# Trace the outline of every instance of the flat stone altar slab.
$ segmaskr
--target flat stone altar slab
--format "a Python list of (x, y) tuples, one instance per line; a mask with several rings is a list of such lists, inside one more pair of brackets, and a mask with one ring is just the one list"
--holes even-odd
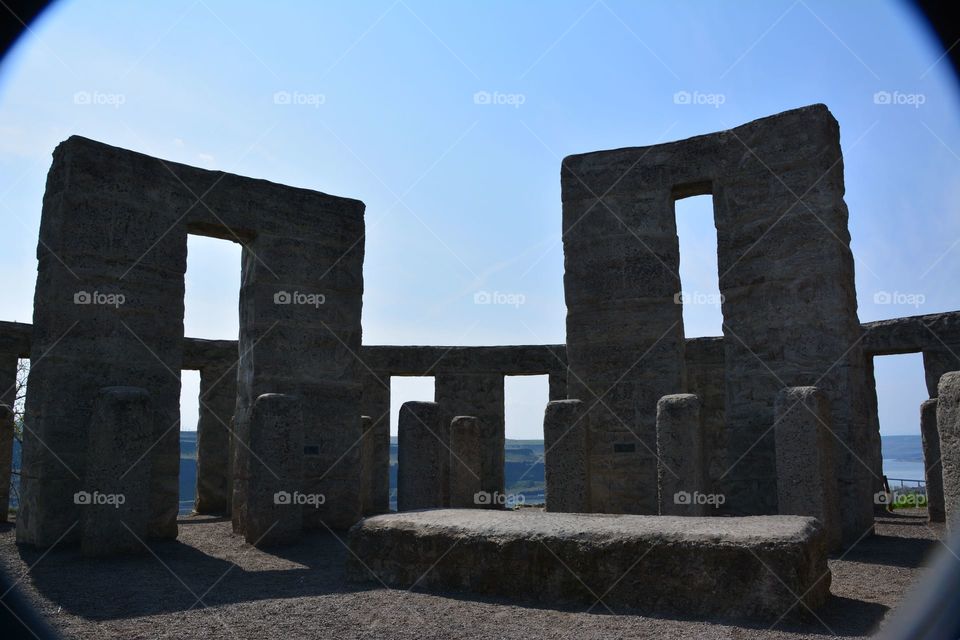
[(380, 581), (391, 586), (469, 592), (550, 603), (579, 603), (603, 612), (604, 605), (634, 607), (652, 612), (775, 619), (788, 611), (804, 614), (822, 604), (829, 595), (830, 575), (823, 531), (816, 519), (800, 516), (769, 516), (730, 518), (553, 513), (529, 510), (507, 511), (441, 509), (381, 515), (362, 520), (350, 530), (347, 575), (353, 581)]

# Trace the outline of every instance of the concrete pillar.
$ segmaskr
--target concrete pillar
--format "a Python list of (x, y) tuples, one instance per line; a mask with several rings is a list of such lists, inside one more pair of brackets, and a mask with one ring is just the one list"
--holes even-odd
[(944, 501), (945, 520), (949, 528), (955, 529), (960, 512), (960, 371), (944, 373), (939, 382), (938, 389), (937, 424), (939, 434), (942, 469), (942, 486)]
[(261, 547), (292, 543), (299, 539), (302, 531), (305, 511), (318, 509), (327, 499), (326, 495), (313, 493), (304, 488), (304, 422), (300, 400), (296, 396), (281, 394), (264, 394), (259, 396), (253, 406), (249, 423), (249, 447), (252, 454), (244, 457), (243, 468), (237, 470), (238, 485), (245, 496), (239, 518), (241, 532), (248, 543)]
[[(869, 438), (868, 456), (865, 460), (872, 472), (873, 494), (886, 491), (883, 481), (882, 445), (880, 433), (878, 402), (876, 387), (874, 356), (870, 355), (864, 355), (865, 391)], [(876, 514), (883, 515), (886, 511), (886, 505), (875, 503), (874, 508)]]
[(579, 399), (550, 401), (545, 409), (544, 430), (546, 498), (546, 510), (553, 512), (591, 513), (590, 495), (589, 438), (590, 426), (585, 404)]
[(498, 373), (465, 374), (457, 373), (438, 373), (435, 377), (435, 400), (441, 407), (443, 424), (449, 425), (453, 418), (462, 415), (476, 416), (479, 425), (482, 456), (480, 473), (482, 490), (490, 494), (505, 495), (504, 478), (504, 450), (505, 446), (504, 419), (504, 386), (503, 375)]
[(954, 345), (941, 346), (936, 348), (924, 349), (922, 352), (926, 384), (928, 392), (930, 398), (936, 398), (938, 394), (938, 387), (940, 380), (945, 373), (960, 370), (960, 358), (955, 354), (960, 354), (960, 344)]
[(445, 491), (442, 486), (449, 481), (449, 424), (442, 421), (440, 407), (437, 402), (405, 402), (401, 407), (399, 415), (398, 486), (398, 511), (444, 507)]
[(834, 462), (834, 436), (829, 432), (831, 416), (827, 398), (817, 387), (789, 387), (778, 392), (775, 403), (775, 436), (778, 508), (781, 515), (802, 515), (816, 517), (824, 526), (831, 549), (840, 547), (843, 533), (840, 515), (840, 504)]
[(676, 515), (699, 516), (707, 514), (704, 486), (703, 428), (700, 414), (701, 404), (698, 396), (691, 394), (666, 395), (657, 402), (657, 423), (658, 494), (661, 515)]
[(197, 427), (197, 473), (194, 511), (200, 514), (215, 514), (222, 515), (228, 513), (230, 498), (230, 426), (236, 406), (237, 370), (234, 366), (211, 366), (200, 369), (199, 417)]
[(0, 523), (8, 522), (8, 518), (12, 465), (14, 437), (14, 414), (11, 408), (5, 404), (0, 404)]
[(73, 496), (73, 500), (80, 510), (82, 554), (89, 556), (100, 556), (144, 552), (150, 516), (151, 462), (148, 453), (153, 444), (156, 417), (153, 399), (145, 389), (132, 387), (105, 387), (96, 396), (88, 437), (86, 472), (81, 488)]
[[(723, 338), (715, 337), (704, 337), (687, 340), (685, 344), (685, 358), (687, 373), (687, 391), (698, 396), (700, 403), (700, 419), (703, 426), (704, 491), (726, 495), (725, 475), (733, 461), (727, 459), (728, 431), (726, 427), (724, 406), (725, 398), (725, 371)], [(716, 509), (711, 509), (712, 513), (725, 513), (726, 502)]]
[(549, 372), (548, 377), (548, 382), (549, 386), (548, 395), (549, 401), (563, 400), (567, 398), (567, 372), (565, 368), (564, 369)]
[(363, 415), (371, 417), (370, 429), (364, 427), (364, 468), (366, 493), (362, 499), (362, 515), (366, 516), (389, 512), (390, 442), (390, 376), (386, 374), (367, 374), (362, 378), (361, 408)]
[(12, 409), (16, 403), (17, 379), (19, 360), (18, 354), (14, 353), (0, 353), (0, 403), (5, 404)]
[(928, 518), (930, 522), (945, 522), (944, 509), (943, 476), (939, 433), (937, 425), (937, 412), (938, 400), (934, 398), (925, 401), (921, 404), (920, 421), (926, 484), (926, 492), (928, 508)]
[(482, 463), (481, 434), (478, 420), (471, 416), (458, 416), (453, 418), (450, 428), (449, 491), (451, 508), (473, 508), (487, 506), (494, 506), (494, 497), (482, 492), (480, 475)]

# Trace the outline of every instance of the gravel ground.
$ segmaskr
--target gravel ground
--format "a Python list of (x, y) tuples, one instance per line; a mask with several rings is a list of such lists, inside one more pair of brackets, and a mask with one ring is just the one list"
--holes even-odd
[(909, 585), (924, 574), (923, 563), (936, 547), (943, 528), (928, 526), (923, 513), (912, 512), (877, 519), (876, 534), (830, 561), (832, 599), (813, 616), (783, 619), (771, 629), (766, 624), (657, 617), (633, 611), (609, 611), (599, 604), (590, 611), (579, 608), (546, 608), (460, 594), (428, 594), (346, 583), (342, 575), (347, 548), (332, 534), (312, 535), (296, 546), (266, 553), (256, 550), (231, 533), (230, 522), (208, 517), (181, 518), (178, 541), (154, 544), (149, 555), (108, 561), (83, 559), (77, 550), (55, 548), (48, 553), (15, 545), (12, 527), (0, 524), (0, 565), (55, 628), (73, 638), (425, 638), (572, 638), (579, 640), (626, 638), (809, 638), (834, 635), (854, 637), (869, 635), (902, 598)]

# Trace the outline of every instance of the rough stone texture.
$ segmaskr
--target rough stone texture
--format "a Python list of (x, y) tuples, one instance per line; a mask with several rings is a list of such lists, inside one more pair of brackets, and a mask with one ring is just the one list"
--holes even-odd
[(442, 419), (441, 408), (437, 402), (405, 402), (401, 407), (398, 420), (398, 475), (397, 498), (399, 511), (438, 508), (443, 506), (446, 492), (443, 488), (449, 481), (449, 423)]
[(924, 401), (921, 405), (920, 414), (920, 422), (925, 473), (928, 521), (933, 522), (945, 522), (944, 508), (943, 475), (939, 431), (937, 425), (937, 412), (938, 400), (935, 398)]
[(129, 387), (105, 387), (96, 395), (91, 420), (96, 427), (88, 430), (87, 460), (84, 479), (77, 492), (71, 497), (79, 511), (81, 548), (83, 555), (94, 556), (144, 552), (151, 512), (150, 493), (151, 462), (148, 455), (153, 439), (156, 418), (153, 400), (145, 389)]
[(960, 370), (960, 357), (956, 354), (960, 354), (960, 342), (949, 346), (940, 345), (922, 350), (926, 384), (931, 398), (937, 397), (939, 381), (945, 373)]
[(609, 605), (640, 607), (653, 612), (766, 618), (775, 619), (796, 604), (799, 595), (805, 605), (815, 610), (829, 595), (830, 578), (822, 530), (813, 518), (790, 516), (734, 518), (695, 518), (545, 513), (529, 511), (437, 510), (376, 516), (358, 523), (350, 532), (351, 557), (348, 561), (348, 578), (357, 581), (379, 580), (401, 589), (415, 585), (426, 590), (452, 590), (546, 602), (575, 602), (592, 606), (600, 596)]
[(551, 401), (567, 399), (567, 383), (566, 370), (561, 371), (550, 373), (548, 379), (548, 399)]
[[(54, 543), (79, 515), (71, 499), (85, 470), (84, 450), (95, 391), (107, 385), (130, 385), (149, 389), (157, 410), (156, 445), (151, 449), (152, 509), (150, 534), (163, 537), (175, 537), (178, 506), (178, 432), (179, 374), (183, 364), (183, 307), (187, 233), (194, 233), (244, 243), (240, 308), (238, 426), (248, 426), (253, 399), (266, 392), (293, 393), (305, 398), (307, 440), (321, 446), (316, 463), (308, 466), (309, 488), (336, 498), (337, 512), (328, 514), (330, 525), (347, 527), (359, 518), (358, 457), (349, 451), (359, 437), (359, 387), (354, 379), (361, 338), (363, 204), (357, 201), (165, 161), (73, 136), (57, 148), (47, 182), (41, 221), (29, 391), (26, 413), (30, 431), (24, 445), (23, 503), (18, 524), (19, 541), (44, 546)], [(275, 304), (275, 294), (324, 294), (325, 304)], [(109, 295), (123, 296), (123, 304), (99, 303)]]
[[(872, 468), (874, 494), (885, 491), (883, 476), (882, 443), (880, 432), (878, 401), (876, 386), (874, 355), (864, 354), (865, 361), (864, 372), (865, 370), (867, 406), (869, 425), (869, 440), (868, 457), (863, 460)], [(886, 513), (886, 506), (881, 504), (874, 504), (874, 510), (876, 514)]]
[(552, 512), (586, 513), (591, 511), (590, 500), (589, 434), (590, 430), (587, 408), (582, 401), (574, 399), (549, 402), (545, 410), (544, 423), (544, 455), (546, 495), (546, 510)]
[(481, 444), (481, 428), (476, 416), (456, 416), (451, 422), (449, 440), (450, 445), (449, 474), (449, 506), (453, 508), (474, 508), (486, 505), (482, 498), (478, 499), (478, 494), (482, 491), (481, 480), (481, 471), (483, 458)]
[[(864, 353), (872, 355), (884, 355), (920, 352), (929, 349), (935, 350), (942, 349), (944, 345), (953, 345), (960, 344), (960, 311), (948, 312), (905, 317), (869, 322), (862, 325), (864, 333), (862, 344)], [(936, 385), (939, 380), (934, 380), (930, 396), (936, 396)]]
[[(481, 490), (491, 494), (503, 495), (505, 491), (504, 478), (505, 452), (504, 397), (504, 378), (500, 373), (462, 374), (437, 373), (435, 380), (435, 400), (439, 404), (444, 425), (449, 425), (455, 416), (469, 415), (477, 418), (479, 428), (481, 463), (479, 474), (481, 481)], [(448, 504), (447, 491), (445, 486), (443, 505)]]
[[(734, 513), (776, 513), (775, 459), (772, 432), (774, 398), (779, 388), (814, 382), (829, 396), (834, 431), (845, 444), (837, 461), (846, 537), (857, 538), (872, 522), (872, 479), (857, 459), (867, 457), (870, 446), (852, 254), (850, 250), (838, 125), (824, 105), (814, 105), (761, 119), (725, 132), (650, 147), (621, 149), (567, 157), (562, 168), (569, 367), (598, 395), (619, 379), (606, 401), (620, 418), (594, 421), (593, 478), (596, 510), (627, 510), (649, 492), (655, 478), (648, 457), (638, 453), (633, 460), (617, 459), (610, 451), (611, 442), (624, 439), (624, 422), (644, 441), (652, 441), (655, 403), (661, 396), (684, 391), (681, 307), (672, 303), (677, 287), (677, 238), (672, 204), (675, 198), (712, 193), (718, 237), (718, 264), (724, 316), (726, 384), (725, 418), (728, 425), (729, 505)], [(571, 374), (568, 395), (588, 400), (593, 396), (575, 385)]]
[(944, 500), (944, 509), (946, 524), (952, 529), (957, 529), (957, 519), (960, 512), (960, 371), (945, 373), (940, 380), (938, 387), (937, 426), (939, 434), (942, 470), (942, 488)]
[(7, 523), (9, 508), (10, 484), (13, 456), (14, 430), (14, 413), (8, 404), (0, 404), (0, 523)]
[(423, 376), (435, 373), (499, 373), (503, 375), (533, 375), (552, 374), (566, 378), (566, 345), (468, 346), (419, 346), (365, 345), (360, 354), (370, 370), (395, 375)]
[(817, 518), (823, 525), (830, 549), (840, 548), (842, 538), (840, 504), (836, 476), (834, 436), (830, 432), (830, 410), (825, 395), (817, 387), (790, 387), (780, 391), (776, 396), (774, 429), (775, 435), (778, 503), (782, 515), (803, 515)]
[[(703, 427), (704, 475), (704, 491), (715, 493), (726, 493), (724, 486), (725, 474), (728, 468), (727, 449), (727, 430), (725, 425), (724, 408), (725, 387), (724, 382), (724, 350), (723, 339), (719, 337), (687, 339), (685, 348), (688, 388), (689, 393), (697, 395), (700, 400), (700, 419)], [(720, 514), (724, 513), (725, 504), (710, 512)]]
[(700, 501), (699, 497), (704, 495), (704, 436), (700, 413), (702, 404), (695, 394), (676, 394), (665, 396), (658, 401), (656, 422), (657, 428), (658, 490), (661, 515), (694, 516), (708, 515), (706, 503)]
[(199, 514), (229, 514), (232, 491), (232, 475), (230, 467), (231, 425), (236, 405), (237, 391), (237, 371), (234, 363), (220, 366), (214, 365), (206, 366), (200, 370), (199, 415), (197, 426), (197, 479), (194, 511)]
[[(304, 512), (320, 508), (298, 500), (298, 496), (316, 496), (307, 485), (304, 478), (304, 423), (301, 399), (295, 396), (280, 394), (263, 394), (257, 398), (252, 409), (248, 431), (241, 429), (237, 435), (256, 455), (243, 456), (241, 465), (235, 471), (234, 491), (243, 493), (240, 509), (233, 512), (234, 528), (249, 543), (262, 547), (293, 543), (299, 538), (305, 521)], [(330, 498), (324, 495), (323, 502)]]
[(364, 430), (364, 480), (366, 491), (363, 495), (362, 515), (366, 516), (389, 512), (390, 436), (390, 375), (375, 375), (368, 372), (362, 376), (362, 384), (361, 407), (363, 414), (371, 418), (371, 430)]

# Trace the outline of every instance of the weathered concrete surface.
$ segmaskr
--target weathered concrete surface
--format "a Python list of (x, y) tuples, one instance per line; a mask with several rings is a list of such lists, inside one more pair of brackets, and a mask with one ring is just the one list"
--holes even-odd
[(13, 455), (14, 433), (14, 413), (8, 404), (0, 404), (0, 523), (7, 522), (8, 516)]
[[(569, 368), (596, 394), (604, 393), (618, 378), (606, 401), (618, 418), (594, 421), (593, 491), (603, 499), (593, 505), (596, 510), (629, 509), (625, 502), (643, 505), (642, 494), (651, 495), (654, 477), (648, 457), (640, 454), (630, 461), (611, 455), (610, 444), (623, 436), (625, 423), (647, 443), (653, 440), (655, 402), (664, 395), (684, 391), (682, 324), (673, 296), (678, 291), (676, 231), (672, 204), (676, 198), (708, 193), (713, 195), (724, 320), (726, 417), (728, 440), (730, 511), (736, 513), (776, 513), (775, 447), (771, 430), (774, 399), (779, 388), (817, 382), (829, 397), (834, 431), (845, 445), (836, 463), (841, 492), (844, 536), (855, 540), (872, 522), (872, 474), (856, 460), (868, 456), (870, 446), (852, 254), (849, 245), (838, 123), (823, 105), (812, 105), (755, 121), (728, 131), (650, 147), (626, 148), (567, 157), (562, 168), (568, 355)], [(571, 378), (567, 395), (589, 401), (592, 397)]]
[(544, 455), (546, 498), (546, 510), (552, 512), (590, 513), (589, 423), (585, 404), (578, 399), (550, 401), (545, 409), (544, 422)]
[[(447, 428), (454, 417), (461, 415), (476, 417), (478, 422), (481, 454), (481, 463), (479, 474), (481, 481), (481, 490), (490, 494), (505, 495), (504, 478), (505, 452), (504, 383), (503, 376), (498, 373), (462, 374), (438, 373), (435, 377), (435, 400), (440, 407), (442, 421)], [(444, 490), (443, 505), (449, 504), (446, 484)]]
[[(727, 452), (727, 433), (724, 410), (725, 388), (724, 379), (725, 369), (723, 337), (704, 337), (686, 340), (685, 347), (688, 392), (697, 395), (700, 400), (700, 417), (703, 428), (703, 445), (705, 470), (704, 483), (704, 491), (719, 494), (725, 494), (725, 475), (729, 467)], [(724, 513), (725, 504), (711, 510), (711, 515)]]
[(938, 400), (934, 398), (922, 402), (920, 410), (920, 422), (925, 473), (928, 518), (930, 522), (945, 522), (944, 508), (943, 475), (939, 431), (937, 425), (937, 412)]
[[(864, 353), (872, 355), (884, 355), (921, 352), (925, 350), (942, 348), (944, 344), (949, 345), (960, 344), (960, 311), (903, 317), (869, 322), (862, 325), (864, 333), (862, 343)], [(937, 379), (933, 383), (931, 396), (936, 396)]]
[(483, 458), (481, 444), (481, 428), (476, 416), (457, 416), (451, 420), (449, 439), (450, 449), (449, 470), (449, 505), (453, 508), (475, 508), (485, 505), (478, 495), (482, 492), (481, 473)]
[(841, 547), (842, 533), (839, 496), (835, 472), (835, 454), (834, 437), (830, 432), (830, 410), (825, 396), (817, 387), (784, 388), (777, 395), (775, 405), (775, 437), (778, 502), (781, 515), (803, 515), (817, 518), (823, 525), (830, 550)]
[(960, 512), (960, 370), (944, 374), (940, 380), (938, 387), (937, 425), (939, 433), (942, 470), (942, 477), (945, 519), (948, 527), (955, 530)]
[(439, 403), (414, 401), (404, 403), (401, 407), (398, 419), (398, 475), (397, 498), (399, 511), (436, 508), (443, 507), (446, 492), (442, 487), (449, 482), (449, 423), (443, 421)]
[(606, 605), (637, 607), (651, 612), (689, 615), (776, 618), (796, 604), (798, 595), (813, 610), (829, 596), (830, 576), (821, 526), (812, 518), (791, 516), (732, 518), (696, 518), (546, 513), (529, 511), (434, 510), (377, 516), (360, 522), (350, 531), (348, 577), (357, 581), (378, 580), (401, 589), (415, 585), (428, 590), (456, 590), (549, 603), (574, 602), (592, 606), (600, 596)]
[(390, 375), (402, 375), (421, 376), (437, 373), (499, 373), (503, 375), (539, 375), (552, 373), (565, 377), (566, 361), (566, 348), (564, 344), (554, 345), (463, 346), (447, 346), (425, 345), (410, 346), (384, 345), (364, 345), (361, 355), (369, 370)]
[(657, 402), (657, 428), (658, 490), (660, 515), (693, 516), (706, 515), (706, 503), (699, 501), (699, 496), (704, 495), (704, 455), (703, 446), (704, 436), (700, 413), (701, 405), (699, 398), (693, 394), (666, 395)]
[(945, 373), (960, 370), (960, 358), (956, 355), (960, 353), (960, 342), (950, 345), (938, 345), (922, 350), (926, 384), (931, 398), (937, 397), (939, 381)]
[(305, 488), (304, 469), (304, 423), (301, 400), (295, 396), (280, 394), (262, 394), (254, 403), (248, 429), (239, 429), (238, 436), (256, 455), (243, 456), (241, 466), (235, 470), (234, 490), (243, 493), (240, 509), (233, 512), (235, 531), (242, 534), (247, 542), (259, 547), (287, 544), (297, 541), (303, 529), (305, 511), (317, 509), (327, 499), (313, 500), (305, 496), (319, 496)]
[(199, 414), (197, 426), (197, 476), (194, 511), (200, 514), (225, 514), (229, 512), (232, 497), (230, 459), (231, 424), (236, 406), (237, 390), (237, 370), (234, 362), (224, 365), (209, 365), (200, 369)]
[(366, 372), (361, 377), (362, 384), (361, 405), (363, 415), (370, 416), (372, 423), (372, 430), (365, 437), (365, 441), (370, 447), (364, 473), (368, 476), (364, 482), (368, 482), (368, 492), (363, 500), (362, 512), (364, 516), (389, 512), (390, 436), (390, 376)]
[(148, 454), (153, 442), (156, 418), (153, 400), (145, 389), (130, 387), (106, 387), (97, 394), (91, 419), (95, 427), (88, 430), (87, 462), (82, 486), (72, 498), (80, 512), (81, 550), (84, 555), (97, 556), (144, 552), (151, 511), (150, 496), (151, 463)]

